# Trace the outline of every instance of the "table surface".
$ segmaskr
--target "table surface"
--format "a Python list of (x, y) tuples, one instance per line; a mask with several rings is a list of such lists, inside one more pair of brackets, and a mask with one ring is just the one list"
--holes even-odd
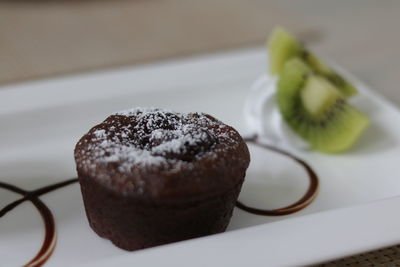
[[(131, 1), (125, 0), (107, 1), (103, 0), (57, 1), (4, 0), (0, 2), (0, 85), (83, 72), (193, 55), (262, 44), (270, 31), (276, 24), (284, 26), (291, 30), (313, 50), (322, 55), (335, 61), (396, 104), (400, 106), (400, 91), (396, 85), (399, 81), (400, 65), (400, 53), (395, 52), (400, 45), (400, 35), (398, 34), (400, 1), (392, 0), (377, 1), (373, 0), (296, 0), (269, 1), (255, 0), (246, 1), (236, 0), (215, 0), (192, 1), (166, 0)], [(326, 264), (326, 266), (393, 264), (400, 263), (400, 245), (389, 248), (340, 260)]]

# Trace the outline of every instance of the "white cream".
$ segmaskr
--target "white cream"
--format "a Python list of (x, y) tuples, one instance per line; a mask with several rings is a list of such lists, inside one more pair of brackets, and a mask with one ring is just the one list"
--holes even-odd
[(293, 147), (299, 149), (310, 149), (310, 146), (295, 133), (291, 130), (282, 117), (275, 99), (277, 78), (266, 75), (264, 75), (256, 80), (246, 101), (244, 110), (245, 118), (249, 128), (250, 132), (256, 134), (266, 142), (277, 145), (281, 147)]

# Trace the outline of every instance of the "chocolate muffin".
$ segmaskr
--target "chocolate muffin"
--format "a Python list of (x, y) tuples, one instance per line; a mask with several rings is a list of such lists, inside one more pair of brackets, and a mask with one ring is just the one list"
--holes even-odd
[(221, 232), (225, 230), (229, 222), (249, 164), (250, 158), (247, 146), (236, 130), (209, 115), (201, 113), (179, 113), (157, 109), (144, 109), (138, 108), (113, 114), (100, 124), (94, 127), (80, 139), (75, 148), (75, 160), (85, 208), (90, 226), (99, 236), (109, 239), (118, 247), (128, 250), (135, 250)]

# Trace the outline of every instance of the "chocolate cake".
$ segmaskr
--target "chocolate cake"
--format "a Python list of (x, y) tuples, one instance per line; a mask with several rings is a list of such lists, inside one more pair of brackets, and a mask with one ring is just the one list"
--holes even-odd
[(201, 113), (179, 113), (157, 109), (142, 109), (138, 108), (113, 114), (100, 124), (94, 127), (80, 139), (75, 148), (75, 160), (85, 208), (90, 226), (99, 235), (112, 241), (116, 246), (128, 250), (135, 250), (221, 232), (225, 230), (229, 222), (249, 164), (250, 158), (247, 146), (236, 130), (209, 115)]

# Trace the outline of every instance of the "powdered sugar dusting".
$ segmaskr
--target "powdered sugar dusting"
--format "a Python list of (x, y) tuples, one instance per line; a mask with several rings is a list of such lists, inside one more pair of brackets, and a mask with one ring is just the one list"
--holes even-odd
[[(224, 166), (227, 159), (225, 155), (229, 155), (229, 162), (240, 162), (241, 155), (236, 153), (243, 144), (243, 140), (235, 130), (212, 117), (202, 113), (180, 113), (153, 108), (136, 108), (114, 113), (100, 124), (94, 127), (80, 139), (75, 149), (75, 156), (78, 170), (83, 177), (91, 177), (123, 194), (157, 194), (162, 192), (164, 177), (178, 177), (183, 173), (187, 174), (201, 170), (206, 166)], [(154, 187), (151, 185), (156, 181), (158, 186)], [(187, 175), (187, 179), (191, 179), (193, 175)]]
[[(134, 108), (128, 109), (116, 112), (113, 114), (111, 115), (117, 115), (130, 116), (134, 116), (141, 113), (141, 114), (145, 115), (143, 114), (151, 113), (157, 110), (161, 112), (161, 109), (149, 107), (136, 107)], [(172, 113), (172, 111), (168, 110), (162, 110), (163, 112), (168, 112)]]
[[(191, 164), (205, 156), (214, 158), (219, 149), (233, 149), (241, 142), (240, 136), (228, 126), (205, 114), (197, 113), (191, 113), (187, 114), (152, 108), (137, 108), (114, 113), (103, 122), (93, 128), (80, 140), (76, 154), (80, 159), (80, 164), (90, 171), (102, 168), (108, 173), (118, 173), (127, 178), (131, 174), (139, 171), (155, 169), (167, 172), (178, 170), (184, 166), (189, 169)], [(223, 148), (217, 144), (224, 143)]]

